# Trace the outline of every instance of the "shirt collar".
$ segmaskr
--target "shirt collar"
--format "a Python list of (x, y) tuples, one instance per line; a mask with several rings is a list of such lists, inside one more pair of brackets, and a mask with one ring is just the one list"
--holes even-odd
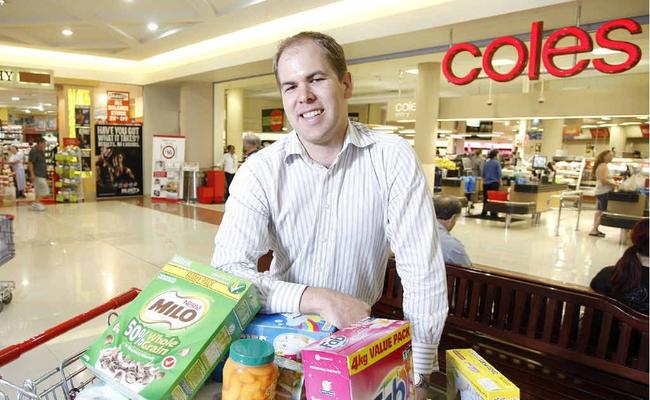
[[(350, 121), (349, 121), (345, 139), (341, 152), (343, 152), (349, 145), (353, 145), (359, 148), (363, 148), (375, 143), (375, 141), (371, 134), (370, 128), (362, 124)], [(308, 156), (294, 129), (289, 134), (287, 139), (285, 160), (285, 162), (290, 155), (299, 155), (303, 157)]]

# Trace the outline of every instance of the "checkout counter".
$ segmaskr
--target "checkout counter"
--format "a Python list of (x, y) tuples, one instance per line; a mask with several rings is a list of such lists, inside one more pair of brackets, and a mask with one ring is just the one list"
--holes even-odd
[(515, 184), (511, 186), (509, 200), (513, 202), (535, 202), (535, 212), (540, 213), (549, 210), (551, 205), (551, 200), (553, 196), (558, 196), (569, 187), (565, 184), (538, 183), (540, 184)]

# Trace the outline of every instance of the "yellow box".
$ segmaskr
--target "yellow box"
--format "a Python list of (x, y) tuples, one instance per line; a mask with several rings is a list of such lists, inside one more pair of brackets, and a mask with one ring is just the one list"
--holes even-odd
[(472, 349), (454, 349), (446, 351), (447, 395), (447, 400), (520, 400), (520, 393), (518, 388)]

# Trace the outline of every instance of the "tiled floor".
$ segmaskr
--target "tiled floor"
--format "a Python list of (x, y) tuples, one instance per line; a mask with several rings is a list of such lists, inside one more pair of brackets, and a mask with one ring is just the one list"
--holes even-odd
[[(143, 287), (175, 253), (202, 262), (209, 262), (213, 247), (213, 239), (224, 209), (222, 205), (202, 205), (192, 206), (132, 200), (93, 202), (48, 206), (44, 213), (32, 212), (28, 205), (1, 208), (0, 213), (16, 214), (15, 225), (16, 257), (0, 268), (0, 280), (14, 280), (17, 284), (13, 302), (0, 313), (0, 347), (25, 339), (63, 320), (87, 310), (132, 287)], [(593, 212), (583, 211), (580, 231), (574, 231), (575, 213), (566, 212), (559, 238), (554, 236), (555, 212), (544, 213), (540, 225), (532, 226), (529, 221), (516, 222), (507, 230), (498, 222), (462, 218), (453, 233), (464, 242), (473, 262), (573, 284), (587, 285), (592, 276), (602, 267), (614, 263), (624, 249), (618, 245), (618, 229), (602, 228), (608, 235), (603, 240), (587, 236)], [(79, 328), (30, 353), (7, 367), (0, 368), (0, 374), (11, 381), (20, 382), (25, 378), (34, 378), (57, 364), (59, 360), (87, 346), (105, 325), (105, 320), (100, 319)]]

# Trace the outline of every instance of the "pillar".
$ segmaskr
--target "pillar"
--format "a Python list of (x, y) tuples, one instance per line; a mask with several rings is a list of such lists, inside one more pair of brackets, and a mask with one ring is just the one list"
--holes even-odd
[(622, 157), (624, 152), (627, 140), (627, 134), (626, 130), (622, 127), (618, 126), (609, 127), (610, 131), (610, 136), (609, 147), (615, 150), (615, 157)]
[(213, 165), (223, 165), (223, 156), (225, 148), (226, 136), (226, 92), (224, 86), (219, 84), (215, 84), (213, 94), (214, 121), (213, 132)]
[(437, 139), (437, 129), (439, 110), (440, 68), (440, 63), (427, 62), (418, 65), (418, 78), (416, 90), (416, 115), (414, 145), (415, 150), (422, 165), (426, 176), (429, 188), (433, 193), (434, 175), (435, 166), (433, 165), (435, 154), (435, 146)]
[(564, 123), (564, 119), (543, 119), (541, 125), (543, 129), (541, 145), (541, 154), (546, 156), (550, 161), (555, 154), (556, 150), (562, 149), (562, 142)]
[(385, 104), (378, 103), (368, 104), (368, 124), (375, 124), (379, 125), (386, 123), (382, 114), (382, 107)]
[(229, 145), (234, 145), (237, 154), (241, 155), (243, 144), (243, 125), (244, 119), (243, 115), (244, 109), (244, 96), (243, 89), (239, 88), (228, 89), (226, 93), (227, 103), (226, 132), (226, 143)]
[(213, 113), (213, 104), (212, 83), (185, 83), (181, 85), (180, 92), (180, 133), (186, 137), (186, 154), (185, 159), (189, 162), (198, 162), (201, 169), (212, 168), (212, 157), (213, 125), (212, 121)]

